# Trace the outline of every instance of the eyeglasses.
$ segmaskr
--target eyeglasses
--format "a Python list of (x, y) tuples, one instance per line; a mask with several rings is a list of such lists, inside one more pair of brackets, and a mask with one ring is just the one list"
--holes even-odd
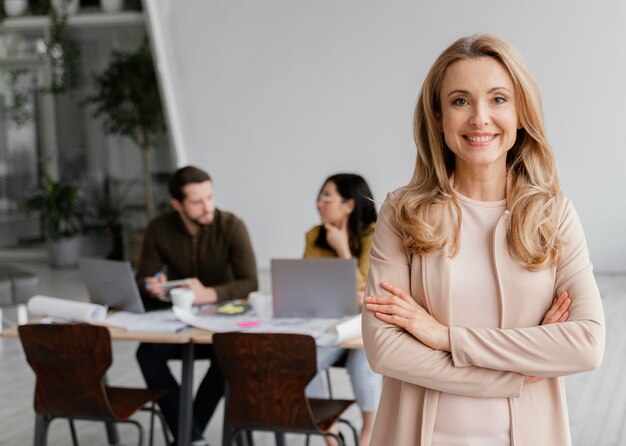
[(326, 193), (321, 193), (317, 198), (317, 202), (329, 203), (338, 202), (343, 202), (347, 201), (342, 197), (339, 197), (339, 200), (337, 200), (337, 197)]

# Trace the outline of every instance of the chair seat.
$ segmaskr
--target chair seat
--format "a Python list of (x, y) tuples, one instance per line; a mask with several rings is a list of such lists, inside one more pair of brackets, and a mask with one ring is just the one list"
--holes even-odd
[(328, 399), (309, 399), (312, 415), (315, 422), (320, 430), (325, 431), (329, 429), (339, 418), (344, 411), (355, 402), (354, 400)]
[(157, 389), (138, 389), (132, 388), (110, 387), (104, 387), (112, 409), (118, 419), (125, 420), (138, 410), (142, 408), (146, 403), (151, 402), (159, 398), (167, 392), (165, 390)]

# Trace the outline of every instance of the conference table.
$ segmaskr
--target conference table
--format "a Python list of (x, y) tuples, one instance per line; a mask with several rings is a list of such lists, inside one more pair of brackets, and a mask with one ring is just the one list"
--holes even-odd
[[(195, 357), (194, 348), (195, 344), (213, 344), (213, 332), (198, 328), (191, 327), (179, 332), (137, 332), (115, 327), (107, 326), (110, 332), (112, 341), (127, 341), (147, 343), (159, 343), (180, 344), (182, 349), (181, 360), (182, 364), (180, 390), (177, 445), (187, 445), (191, 443), (192, 424), (193, 416), (192, 412), (193, 404), (193, 369)], [(361, 336), (339, 344), (338, 347), (351, 349), (363, 347)], [(0, 333), (1, 337), (14, 338), (19, 338), (17, 328), (13, 327)], [(111, 428), (107, 427), (109, 440), (113, 434)], [(36, 323), (36, 319), (30, 323)]]

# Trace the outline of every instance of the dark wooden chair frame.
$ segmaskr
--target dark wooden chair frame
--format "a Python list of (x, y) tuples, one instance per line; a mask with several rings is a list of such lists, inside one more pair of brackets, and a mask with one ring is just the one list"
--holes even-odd
[(225, 400), (223, 446), (231, 446), (234, 439), (244, 432), (248, 434), (243, 440), (251, 440), (250, 432), (256, 430), (276, 432), (277, 444), (284, 443), (283, 433), (313, 434), (334, 437), (341, 446), (345, 444), (343, 435), (336, 435), (328, 430), (337, 422), (347, 424), (353, 433), (355, 444), (358, 444), (358, 436), (355, 428), (347, 420), (339, 418), (344, 411), (353, 404), (354, 400), (306, 398), (305, 388), (317, 372), (315, 340), (308, 335), (279, 333), (216, 333), (213, 338), (217, 358), (228, 385)]
[(107, 432), (110, 443), (115, 441), (115, 431), (110, 427), (115, 423), (130, 423), (137, 427), (139, 434), (139, 446), (143, 445), (144, 435), (142, 424), (128, 418), (138, 411), (142, 410), (151, 412), (150, 427), (150, 446), (153, 440), (154, 415), (160, 418), (166, 443), (170, 442), (165, 421), (153, 402), (166, 392), (158, 389), (110, 387), (106, 383), (105, 373), (112, 363), (111, 338), (107, 328), (85, 324), (31, 324), (19, 326), (18, 331), (27, 360), (36, 375), (35, 397), (34, 406), (36, 414), (34, 445), (46, 445), (48, 427), (55, 418), (67, 418), (69, 422), (73, 445), (79, 445), (74, 420), (104, 421), (107, 425)]

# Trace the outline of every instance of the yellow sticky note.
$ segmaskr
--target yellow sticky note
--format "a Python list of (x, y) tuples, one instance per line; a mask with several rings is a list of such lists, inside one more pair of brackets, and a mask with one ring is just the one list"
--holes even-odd
[(242, 313), (245, 311), (245, 306), (241, 305), (237, 305), (230, 303), (228, 303), (221, 306), (217, 309), (217, 312), (221, 314), (226, 314), (230, 315)]

